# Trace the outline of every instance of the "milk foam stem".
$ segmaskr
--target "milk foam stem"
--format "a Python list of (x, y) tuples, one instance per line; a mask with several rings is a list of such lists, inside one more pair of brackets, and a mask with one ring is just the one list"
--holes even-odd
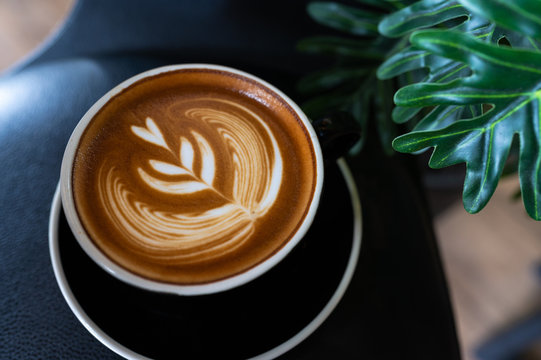
[[(215, 152), (205, 137), (195, 130), (190, 130), (189, 135), (180, 136), (180, 147), (178, 155), (178, 164), (153, 159), (149, 160), (150, 167), (159, 174), (170, 176), (188, 175), (190, 179), (167, 181), (154, 177), (141, 167), (136, 168), (142, 180), (152, 189), (172, 195), (185, 195), (207, 190), (211, 190), (225, 200), (226, 204), (202, 212), (173, 213), (160, 210), (158, 206), (130, 200), (129, 191), (113, 173), (113, 168), (106, 172), (100, 172), (106, 179), (100, 189), (100, 197), (117, 228), (126, 233), (137, 246), (162, 254), (167, 248), (175, 251), (167, 256), (184, 262), (199, 261), (228, 253), (242, 245), (254, 232), (256, 219), (266, 213), (276, 201), (282, 180), (283, 170), (282, 157), (276, 140), (270, 128), (258, 115), (243, 107), (225, 100), (202, 99), (206, 101), (216, 101), (234, 108), (230, 112), (204, 108), (193, 108), (186, 110), (184, 116), (209, 124), (224, 142), (233, 165), (233, 201), (215, 188), (216, 164)], [(177, 158), (167, 143), (160, 129), (151, 117), (145, 119), (145, 127), (132, 126), (131, 131), (143, 140), (167, 150)], [(200, 167), (194, 167), (196, 149), (200, 156)], [(271, 140), (272, 148), (265, 144), (265, 139)]]
[[(195, 131), (191, 131), (191, 135), (195, 138), (202, 160), (201, 175), (197, 175), (193, 169), (193, 164), (195, 152), (191, 142), (185, 137), (180, 136), (180, 145), (179, 158), (180, 166), (157, 160), (149, 160), (150, 166), (159, 173), (166, 175), (188, 175), (194, 178), (196, 181), (189, 181), (171, 182), (158, 179), (149, 174), (141, 168), (137, 169), (139, 174), (144, 181), (156, 190), (176, 195), (193, 193), (205, 190), (210, 190), (229, 203), (233, 203), (243, 210), (251, 217), (254, 213), (234, 199), (229, 198), (213, 186), (215, 175), (215, 157), (210, 145), (204, 137)], [(147, 129), (132, 125), (131, 130), (138, 136), (149, 142), (164, 148), (177, 158), (175, 152), (169, 147), (157, 125), (152, 118), (147, 117), (146, 122)]]
[[(282, 180), (283, 172), (282, 158), (278, 144), (269, 126), (256, 114), (243, 106), (227, 100), (203, 98), (199, 100), (223, 103), (236, 109), (231, 113), (209, 108), (194, 108), (186, 110), (185, 117), (212, 125), (230, 149), (234, 168), (233, 200), (227, 197), (213, 186), (216, 168), (214, 151), (206, 138), (194, 130), (190, 131), (201, 156), (201, 168), (199, 176), (194, 170), (193, 165), (195, 153), (194, 146), (186, 137), (180, 136), (179, 166), (156, 160), (150, 160), (151, 167), (163, 175), (189, 175), (196, 181), (185, 181), (169, 182), (157, 179), (138, 167), (139, 174), (147, 184), (156, 190), (176, 195), (193, 193), (204, 190), (211, 190), (229, 203), (235, 204), (245, 211), (251, 218), (263, 215), (271, 208), (278, 195)], [(162, 133), (152, 118), (146, 117), (146, 127), (131, 126), (131, 130), (142, 139), (166, 149), (173, 154)], [(268, 149), (261, 136), (267, 137), (271, 141), (273, 158), (269, 158)], [(259, 125), (264, 131), (256, 129), (254, 123)]]

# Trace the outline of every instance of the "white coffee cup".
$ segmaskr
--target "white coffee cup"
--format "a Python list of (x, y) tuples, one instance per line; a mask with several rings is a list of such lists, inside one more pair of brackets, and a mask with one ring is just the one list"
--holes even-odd
[[(135, 76), (121, 83), (108, 92), (92, 106), (82, 118), (74, 130), (68, 143), (63, 157), (60, 180), (62, 203), (68, 223), (76, 239), (88, 256), (113, 276), (131, 285), (148, 290), (183, 295), (192, 295), (209, 294), (231, 289), (244, 284), (257, 278), (279, 263), (303, 238), (313, 222), (318, 206), (323, 184), (324, 164), (322, 152), (316, 133), (310, 121), (300, 108), (293, 101), (277, 88), (261, 79), (245, 72), (227, 67), (207, 64), (186, 64), (166, 66), (150, 70)], [(86, 128), (97, 113), (114, 97), (130, 86), (145, 79), (159, 75), (185, 69), (207, 69), (230, 73), (249, 79), (269, 89), (279, 96), (295, 113), (308, 133), (315, 156), (316, 175), (314, 192), (306, 214), (289, 240), (274, 254), (263, 261), (241, 273), (219, 280), (207, 283), (195, 284), (178, 284), (153, 280), (136, 274), (126, 269), (108, 257), (92, 240), (85, 229), (77, 212), (71, 179), (73, 175), (74, 161), (79, 142)]]

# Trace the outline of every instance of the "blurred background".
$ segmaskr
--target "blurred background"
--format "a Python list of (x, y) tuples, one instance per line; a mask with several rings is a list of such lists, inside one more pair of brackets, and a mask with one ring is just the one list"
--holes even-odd
[[(428, 200), (434, 219), (434, 224), (449, 285), (463, 357), (466, 360), (482, 359), (476, 353), (483, 344), (526, 320), (532, 319), (532, 315), (541, 311), (541, 224), (529, 218), (526, 214), (520, 200), (514, 200), (513, 195), (518, 191), (518, 178), (512, 177), (503, 179), (489, 204), (481, 213), (473, 215), (466, 213), (461, 202), (461, 189), (464, 169), (459, 168), (427, 172), (424, 179), (427, 189)], [(6, 72), (11, 67), (37, 51), (54, 35), (74, 5), (74, 0), (0, 0), (0, 73)], [(531, 337), (520, 358), (525, 359), (541, 359), (541, 321), (530, 324), (525, 330), (539, 333), (539, 339)], [(420, 166), (426, 168), (426, 158), (422, 158)]]
[(67, 16), (74, 3), (74, 0), (0, 0), (0, 71), (3, 71), (35, 50), (62, 22)]

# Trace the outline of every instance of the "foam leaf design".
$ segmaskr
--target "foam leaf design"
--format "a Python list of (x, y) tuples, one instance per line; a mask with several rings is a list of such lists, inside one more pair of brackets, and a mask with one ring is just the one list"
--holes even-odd
[[(179, 164), (174, 164), (153, 159), (149, 160), (150, 166), (162, 175), (176, 176), (181, 175), (190, 175), (189, 180), (170, 181), (166, 181), (156, 178), (139, 167), (138, 172), (142, 179), (155, 190), (176, 195), (188, 194), (210, 189), (212, 189), (215, 175), (215, 157), (212, 148), (206, 139), (195, 131), (191, 131), (196, 143), (201, 159), (201, 171), (197, 174), (194, 172), (193, 165), (195, 154), (194, 145), (185, 137), (180, 138)], [(132, 127), (132, 131), (138, 136), (145, 140), (157, 145), (165, 148), (172, 152), (166, 142), (159, 128), (149, 116), (146, 121), (147, 129), (135, 126)]]
[(196, 132), (192, 130), (192, 134), (196, 140), (199, 148), (202, 160), (201, 172), (200, 177), (206, 184), (211, 185), (213, 184), (215, 173), (215, 157), (211, 147), (207, 140), (202, 136)]
[[(188, 122), (205, 123), (215, 143), (211, 143), (199, 132), (186, 126), (179, 130), (179, 143), (176, 149), (168, 144), (163, 134), (152, 118), (146, 118), (145, 126), (132, 126), (131, 131), (135, 136), (152, 144), (168, 150), (169, 154), (162, 152), (155, 154), (161, 159), (143, 157), (149, 152), (143, 151), (134, 159), (143, 161), (134, 167), (141, 180), (153, 191), (174, 195), (190, 195), (206, 191), (202, 198), (192, 198), (187, 202), (202, 201), (198, 209), (186, 210), (181, 205), (178, 209), (162, 205), (161, 201), (149, 202), (134, 195), (128, 179), (123, 179), (114, 167), (100, 167), (99, 197), (115, 227), (129, 238), (130, 245), (154, 257), (178, 263), (186, 264), (223, 256), (241, 246), (255, 231), (257, 219), (264, 215), (271, 209), (279, 194), (283, 175), (283, 161), (277, 140), (271, 129), (261, 116), (239, 104), (224, 99), (200, 98), (192, 101), (207, 105), (202, 107), (192, 106), (183, 108), (183, 115)], [(227, 149), (223, 155), (227, 165), (221, 176), (230, 176), (232, 181), (216, 184), (218, 149)], [(217, 102), (222, 111), (208, 106), (208, 102)], [(170, 198), (180, 204), (184, 203), (184, 198)], [(211, 197), (211, 201), (205, 201), (207, 194)], [(179, 107), (186, 106), (180, 102)]]
[(156, 190), (174, 195), (178, 195), (194, 193), (200, 191), (209, 189), (208, 185), (202, 182), (196, 180), (180, 181), (167, 181), (161, 180), (147, 173), (143, 169), (139, 168), (138, 172), (142, 179), (150, 186)]
[(472, 213), (482, 209), (493, 194), (509, 153), (513, 139), (516, 135), (520, 142), (519, 175), (525, 208), (531, 217), (541, 221), (541, 103), (541, 52), (497, 46), (458, 32), (428, 30), (414, 33), (410, 40), (415, 47), (468, 65), (472, 71), (472, 75), (441, 83), (419, 83), (402, 88), (395, 94), (395, 101), (399, 106), (422, 107), (449, 105), (484, 107), (487, 111), (472, 118), (457, 121), (446, 127), (434, 130), (413, 131), (396, 139), (392, 144), (397, 151), (412, 152), (431, 147), (435, 148), (428, 165), (438, 168), (464, 162), (467, 166), (463, 197), (465, 209)]
[(181, 144), (180, 145), (180, 158), (181, 158), (184, 165), (188, 170), (193, 171), (194, 151), (193, 147), (189, 140), (184, 137), (181, 137), (180, 140)]
[[(149, 162), (152, 168), (158, 172), (165, 175), (187, 175), (191, 174), (191, 172), (184, 168), (169, 163), (156, 160), (150, 160)], [(191, 166), (189, 169), (191, 170)]]
[(141, 138), (147, 141), (155, 144), (164, 148), (169, 149), (167, 144), (162, 133), (152, 118), (148, 117), (146, 119), (146, 128), (137, 126), (132, 126), (131, 128), (134, 133)]

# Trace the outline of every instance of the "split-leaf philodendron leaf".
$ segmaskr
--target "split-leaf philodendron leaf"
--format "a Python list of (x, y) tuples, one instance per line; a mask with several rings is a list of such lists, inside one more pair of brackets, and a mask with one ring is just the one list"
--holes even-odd
[[(463, 162), (467, 164), (463, 195), (465, 208), (471, 212), (478, 212), (488, 202), (506, 165), (506, 170), (517, 167), (515, 159), (516, 145), (512, 147), (512, 162), (507, 161), (512, 142), (519, 143), (518, 171), (526, 210), (534, 219), (541, 220), (541, 114), (541, 0), (356, 0), (357, 6), (351, 1), (347, 5), (336, 2), (315, 2), (308, 6), (308, 13), (316, 22), (342, 32), (348, 36), (315, 37), (299, 42), (299, 50), (334, 57), (336, 61), (332, 67), (309, 76), (299, 83), (299, 89), (314, 96), (302, 107), (311, 115), (335, 108), (351, 112), (362, 125), (375, 121), (383, 148), (389, 154), (393, 153), (389, 141), (399, 131), (395, 124), (407, 123), (411, 132), (394, 140), (393, 146), (396, 150), (415, 153), (430, 147), (435, 147), (430, 163), (431, 167), (438, 168)], [(391, 112), (388, 100), (399, 86), (405, 86), (395, 94), (395, 107)]]
[[(390, 71), (389, 76), (376, 78), (376, 73), (379, 66), (386, 58), (407, 46), (407, 35), (421, 26), (435, 26), (460, 17), (464, 23), (473, 23), (465, 16), (468, 12), (455, 1), (441, 0), (425, 0), (421, 1), (399, 0), (388, 1), (380, 0), (356, 0), (366, 6), (362, 9), (334, 2), (313, 2), (307, 7), (308, 13), (316, 22), (347, 34), (347, 38), (336, 36), (321, 36), (304, 39), (297, 45), (300, 51), (334, 56), (337, 62), (333, 67), (310, 75), (299, 82), (299, 90), (306, 94), (310, 93), (316, 96), (303, 104), (303, 108), (311, 117), (318, 117), (323, 110), (338, 109), (348, 111), (364, 126), (367, 122), (369, 117), (375, 120), (383, 149), (391, 156), (394, 151), (391, 146), (391, 140), (398, 132), (392, 121), (397, 113), (404, 123), (417, 113), (417, 109), (399, 108), (393, 111), (391, 99), (395, 89), (392, 80), (387, 84), (382, 83), (396, 76)], [(363, 141), (367, 133), (363, 131)]]
[(388, 37), (399, 37), (419, 29), (433, 26), (452, 19), (463, 16), (468, 16), (469, 12), (456, 1), (442, 0), (422, 0), (391, 14), (383, 19), (379, 24), (379, 29), (380, 33)]
[(535, 51), (514, 49), (485, 42), (463, 33), (451, 31), (426, 30), (415, 33), (409, 38), (414, 47), (467, 65), (472, 71), (471, 75), (443, 83), (420, 83), (407, 86), (396, 92), (395, 101), (397, 105), (411, 107), (425, 107), (442, 105), (483, 106), (486, 112), (478, 116), (454, 122), (445, 128), (429, 131), (413, 131), (396, 139), (393, 143), (395, 149), (402, 152), (414, 152), (430, 147), (435, 147), (430, 162), (430, 167), (439, 168), (463, 162), (467, 167), (463, 198), (465, 208), (470, 212), (476, 212), (483, 208), (493, 194), (509, 153), (513, 137), (518, 136), (520, 143), (519, 174), (525, 207), (531, 217), (541, 221), (541, 53)]
[(541, 38), (541, 1), (537, 0), (457, 0), (463, 5), (474, 13), (480, 14), (486, 18), (494, 21), (504, 27), (518, 32), (528, 37)]
[[(420, 81), (424, 83), (439, 83), (448, 82), (457, 78), (469, 75), (470, 69), (465, 64), (433, 54), (429, 51), (409, 46), (391, 56), (379, 66), (377, 76), (381, 79), (388, 79), (422, 70), (425, 74)], [(440, 106), (426, 116), (416, 125), (415, 130), (428, 130), (445, 127), (454, 121), (463, 117), (467, 113), (474, 115), (480, 111), (472, 106)], [(488, 38), (493, 31), (493, 27), (486, 19), (473, 16), (454, 28), (454, 29), (482, 39)], [(411, 108), (396, 106), (393, 110), (393, 120), (397, 123), (405, 123), (418, 114), (421, 108)]]

